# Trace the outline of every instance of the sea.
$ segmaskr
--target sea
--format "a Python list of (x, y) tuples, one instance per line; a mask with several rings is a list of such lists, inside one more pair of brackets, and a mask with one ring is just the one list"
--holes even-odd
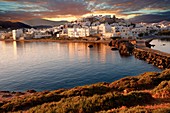
[[(0, 41), (0, 90), (11, 91), (24, 91), (32, 89), (38, 91), (49, 90), (54, 90), (62, 88), (72, 88), (78, 86), (87, 85), (96, 83), (101, 82), (106, 82), (110, 83), (115, 81), (121, 78), (129, 76), (135, 76), (143, 73), (148, 71), (157, 72), (161, 72), (162, 70), (144, 61), (136, 59), (134, 56), (125, 57), (120, 55), (118, 51), (112, 51), (110, 47), (106, 44), (96, 43), (73, 43), (43, 42), (10, 42)], [(150, 43), (156, 44), (155, 45), (154, 49), (158, 49), (166, 52), (170, 52), (170, 41), (160, 40), (154, 40)], [(88, 45), (93, 45), (93, 48), (89, 48)]]

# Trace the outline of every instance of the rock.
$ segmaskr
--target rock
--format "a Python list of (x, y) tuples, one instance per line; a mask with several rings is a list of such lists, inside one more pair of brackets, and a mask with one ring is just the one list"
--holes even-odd
[(114, 48), (116, 47), (110, 49), (113, 51), (119, 50), (117, 49), (119, 48)]
[(134, 45), (129, 41), (131, 40), (125, 40), (121, 39), (123, 40), (113, 40), (109, 43), (110, 44), (108, 45), (113, 47), (112, 50), (118, 50), (116, 49), (117, 47), (119, 51), (122, 56), (130, 56), (131, 55), (134, 48)]
[(109, 46), (113, 46), (112, 43), (112, 41), (110, 41), (109, 44)]
[(11, 94), (5, 94), (7, 95), (2, 95), (3, 98), (13, 97), (12, 96)]
[(87, 47), (92, 48), (93, 48), (93, 45), (90, 45)]
[(28, 90), (25, 92), (32, 93), (36, 93), (36, 91), (34, 90)]
[(169, 64), (170, 64), (169, 58), (170, 59), (168, 55), (157, 52), (157, 50), (155, 53), (155, 50), (149, 49), (150, 50), (146, 49), (147, 50), (143, 49), (135, 48), (133, 52), (134, 56), (139, 59), (141, 60), (145, 60), (146, 61), (150, 64), (154, 64), (153, 65), (158, 67), (159, 68), (163, 69), (170, 68)]
[(129, 42), (123, 42), (119, 44), (119, 51), (121, 55), (126, 56), (130, 56), (131, 55), (134, 48), (133, 44), (132, 44)]
[(17, 97), (18, 96), (23, 95), (26, 93), (20, 92), (16, 92)]
[(0, 91), (0, 93), (10, 93), (10, 91)]

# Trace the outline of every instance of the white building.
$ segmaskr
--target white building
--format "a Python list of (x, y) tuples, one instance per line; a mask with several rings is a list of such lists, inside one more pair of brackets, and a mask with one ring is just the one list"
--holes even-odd
[(13, 40), (16, 40), (20, 38), (21, 37), (23, 37), (23, 30), (22, 29), (18, 29), (16, 30), (12, 30), (12, 34)]
[(107, 24), (103, 24), (99, 25), (99, 33), (105, 34), (106, 33), (111, 33), (112, 31), (112, 29), (110, 25), (106, 23)]
[(90, 36), (90, 32), (89, 28), (68, 28), (68, 36), (71, 37), (83, 37)]
[(121, 37), (124, 38), (128, 38), (132, 37), (132, 35), (131, 28), (129, 27), (122, 27), (122, 29), (120, 31)]
[(118, 26), (114, 27), (112, 27), (113, 35), (113, 37), (119, 37), (127, 39), (128, 38), (133, 38), (134, 40), (134, 38), (138, 37), (138, 32), (134, 31), (133, 31), (132, 27)]
[(113, 32), (112, 28), (109, 24), (105, 23), (107, 24), (103, 24), (99, 25), (98, 29), (98, 33), (102, 34), (102, 38), (108, 38), (113, 37)]
[(90, 34), (93, 35), (100, 33), (99, 32), (99, 27), (97, 26), (91, 26), (90, 29)]
[(34, 32), (34, 38), (40, 38), (51, 37), (53, 35), (49, 34), (40, 32), (36, 32), (35, 34)]

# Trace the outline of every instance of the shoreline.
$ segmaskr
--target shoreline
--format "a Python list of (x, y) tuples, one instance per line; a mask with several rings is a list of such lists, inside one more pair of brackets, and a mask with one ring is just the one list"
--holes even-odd
[[(65, 89), (59, 89), (48, 91), (41, 91), (29, 90), (21, 92), (7, 91), (0, 91), (0, 112), (47, 112), (51, 112), (51, 108), (56, 110), (58, 112), (65, 112), (70, 110), (73, 112), (94, 112), (107, 113), (119, 111), (124, 112), (123, 110), (127, 111), (130, 110), (135, 110), (133, 112), (137, 111), (142, 109), (142, 110), (147, 112), (151, 112), (155, 110), (169, 110), (170, 113), (170, 85), (166, 85), (170, 83), (170, 68), (159, 73), (157, 72), (146, 72), (140, 75), (124, 77), (110, 83), (102, 82), (89, 85), (77, 86), (73, 88)], [(108, 41), (93, 41), (71, 40), (56, 40), (43, 39), (39, 40), (27, 40), (23, 42), (45, 42), (78, 43), (108, 43)], [(7, 41), (13, 41), (12, 39)], [(20, 40), (19, 43), (24, 40)], [(148, 51), (149, 49), (145, 50)]]
[(0, 41), (11, 42), (15, 41), (18, 42), (53, 42), (66, 43), (99, 43), (110, 44), (108, 43), (112, 40), (103, 40), (93, 41), (79, 40), (61, 40), (47, 39), (37, 39), (23, 40), (10, 40), (12, 39), (8, 40), (3, 40), (1, 39)]
[[(29, 90), (24, 92), (18, 92), (0, 91), (0, 112), (15, 112), (19, 111), (26, 112), (43, 112), (52, 110), (49, 108), (56, 108), (55, 110), (61, 113), (60, 109), (65, 110), (73, 109), (73, 111), (77, 109), (81, 111), (81, 105), (83, 108), (82, 101), (88, 105), (82, 111), (91, 110), (87, 112), (89, 112), (105, 111), (100, 113), (110, 113), (109, 111), (118, 111), (130, 109), (138, 111), (140, 109), (147, 111), (159, 110), (160, 108), (164, 110), (170, 110), (170, 103), (170, 89), (169, 91), (170, 86), (167, 84), (170, 84), (170, 68), (159, 73), (157, 72), (146, 72), (142, 74), (135, 76), (131, 76), (125, 77), (110, 83), (102, 82), (94, 84), (74, 87), (75, 88), (63, 89), (58, 89), (50, 91), (43, 91), (37, 92), (33, 90)], [(110, 106), (106, 108), (108, 109), (103, 109), (104, 106)], [(98, 109), (92, 109), (96, 107), (97, 105)], [(51, 106), (52, 103), (55, 106)], [(93, 103), (89, 103), (89, 101), (92, 102)], [(60, 106), (59, 108), (56, 106)], [(133, 103), (130, 102), (133, 101)]]

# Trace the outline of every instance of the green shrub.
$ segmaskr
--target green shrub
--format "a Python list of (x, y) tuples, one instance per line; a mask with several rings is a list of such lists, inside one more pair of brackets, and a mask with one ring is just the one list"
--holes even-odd
[(13, 111), (22, 110), (26, 108), (31, 107), (38, 105), (40, 105), (44, 103), (55, 101), (59, 101), (62, 97), (63, 96), (54, 93), (50, 93), (44, 94), (39, 93), (37, 94), (33, 94), (35, 95), (28, 96), (21, 98), (15, 98), (10, 101), (2, 106), (1, 107), (2, 110), (5, 111)]
[(119, 94), (112, 92), (114, 93), (109, 93), (102, 95), (96, 95), (96, 94), (90, 97), (82, 96), (78, 96), (66, 98), (61, 99), (59, 102), (46, 103), (30, 109), (30, 110), (27, 111), (31, 113), (34, 112), (50, 112), (69, 113), (79, 113), (77, 112), (88, 113), (98, 112), (104, 110), (106, 110), (105, 111), (113, 108), (117, 108), (123, 106), (128, 106), (143, 105), (143, 103), (148, 103), (152, 98), (150, 94), (141, 92), (137, 92), (129, 93), (129, 94), (125, 96), (121, 94)]
[(76, 87), (66, 91), (65, 91), (60, 94), (67, 96), (67, 97), (76, 96), (93, 96), (95, 94), (101, 94), (99, 95), (105, 94), (113, 90), (110, 88), (108, 83), (98, 83), (96, 84), (95, 84), (87, 86), (82, 86)]

